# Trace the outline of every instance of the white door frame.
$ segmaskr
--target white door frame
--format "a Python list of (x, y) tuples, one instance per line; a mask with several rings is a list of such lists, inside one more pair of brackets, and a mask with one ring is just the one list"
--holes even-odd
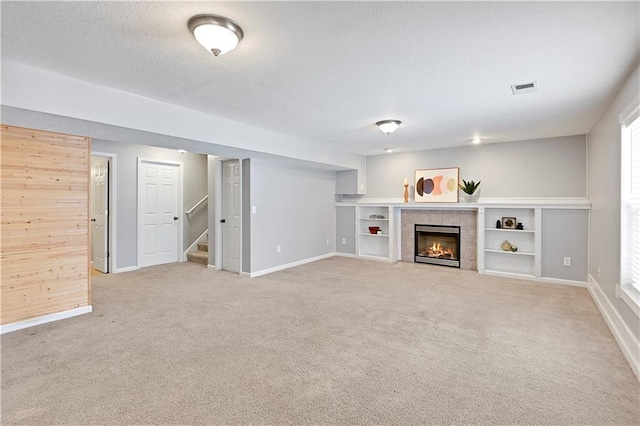
[(242, 206), (243, 192), (243, 180), (242, 159), (236, 158), (217, 158), (216, 163), (215, 204), (214, 203), (215, 236), (214, 246), (215, 248), (215, 270), (222, 270), (223, 258), (223, 226), (221, 222), (223, 218), (223, 161), (236, 160), (239, 162), (240, 179), (240, 223), (239, 245), (240, 249), (239, 258), (239, 274), (243, 275), (243, 225), (243, 210)]
[(116, 216), (117, 185), (116, 172), (116, 153), (111, 153), (92, 151), (90, 156), (108, 157), (109, 165), (109, 171), (108, 180), (109, 190), (108, 201), (109, 205), (108, 210), (108, 231), (107, 235), (108, 241), (107, 245), (109, 254), (108, 259), (108, 273), (115, 273), (117, 264), (116, 259), (117, 254), (116, 251)]
[(176, 166), (178, 167), (178, 182), (177, 186), (178, 192), (178, 202), (177, 215), (180, 221), (178, 229), (176, 255), (176, 262), (182, 262), (183, 244), (183, 229), (185, 221), (185, 214), (183, 206), (183, 162), (143, 157), (137, 157), (137, 167), (136, 171), (137, 187), (136, 199), (137, 221), (137, 267), (140, 268), (142, 253), (142, 240), (143, 218), (140, 195), (142, 192), (142, 182), (139, 178), (140, 169), (143, 162)]

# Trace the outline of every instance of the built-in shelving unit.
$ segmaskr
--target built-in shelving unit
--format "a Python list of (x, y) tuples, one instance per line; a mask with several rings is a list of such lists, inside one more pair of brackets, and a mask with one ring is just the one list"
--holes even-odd
[[(355, 207), (355, 248), (352, 253), (359, 257), (393, 262), (401, 260), (403, 230), (402, 225), (402, 210), (477, 210), (477, 269), (479, 273), (563, 284), (584, 286), (587, 268), (586, 244), (581, 238), (588, 233), (587, 223), (590, 204), (586, 198), (552, 198), (546, 199), (510, 198), (506, 199), (485, 199), (475, 203), (404, 203), (396, 199), (364, 199), (336, 202), (337, 207)], [(512, 217), (523, 224), (523, 230), (496, 228), (496, 222), (504, 217)], [(501, 245), (506, 240), (517, 246), (516, 252), (502, 250)], [(382, 234), (370, 234), (368, 226), (379, 226)], [(385, 218), (372, 218), (371, 215), (381, 215)]]
[[(478, 226), (479, 243), (478, 248), (478, 269), (480, 273), (512, 274), (520, 276), (541, 277), (540, 248), (540, 209), (534, 208), (516, 208), (488, 207), (479, 209)], [(497, 222), (501, 222), (504, 217), (516, 218), (516, 223), (522, 223), (524, 230), (513, 229), (497, 228)], [(517, 251), (506, 251), (501, 248), (504, 241), (508, 241), (512, 245), (517, 246)]]
[[(372, 258), (379, 260), (388, 260), (391, 258), (390, 231), (392, 227), (391, 209), (387, 206), (360, 206), (358, 209), (358, 225), (358, 253), (360, 256)], [(380, 228), (380, 234), (370, 232), (369, 227), (376, 226)], [(371, 217), (373, 216), (383, 216), (381, 217)]]

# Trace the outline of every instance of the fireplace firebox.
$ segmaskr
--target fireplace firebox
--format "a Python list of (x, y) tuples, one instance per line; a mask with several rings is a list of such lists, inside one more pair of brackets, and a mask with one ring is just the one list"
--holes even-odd
[(460, 226), (429, 225), (415, 224), (415, 262), (460, 268)]

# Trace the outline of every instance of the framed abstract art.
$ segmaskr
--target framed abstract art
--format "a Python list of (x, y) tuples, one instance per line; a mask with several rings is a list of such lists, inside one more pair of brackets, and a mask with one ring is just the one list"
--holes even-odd
[(459, 176), (459, 168), (443, 168), (437, 169), (416, 170), (415, 175), (415, 203), (454, 203), (458, 202)]

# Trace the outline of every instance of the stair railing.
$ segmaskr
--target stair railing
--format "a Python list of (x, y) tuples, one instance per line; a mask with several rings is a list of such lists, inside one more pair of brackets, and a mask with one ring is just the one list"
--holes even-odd
[(197, 202), (194, 206), (185, 212), (187, 214), (185, 215), (190, 215), (194, 211), (203, 203), (208, 200), (208, 195), (205, 195), (201, 200)]

